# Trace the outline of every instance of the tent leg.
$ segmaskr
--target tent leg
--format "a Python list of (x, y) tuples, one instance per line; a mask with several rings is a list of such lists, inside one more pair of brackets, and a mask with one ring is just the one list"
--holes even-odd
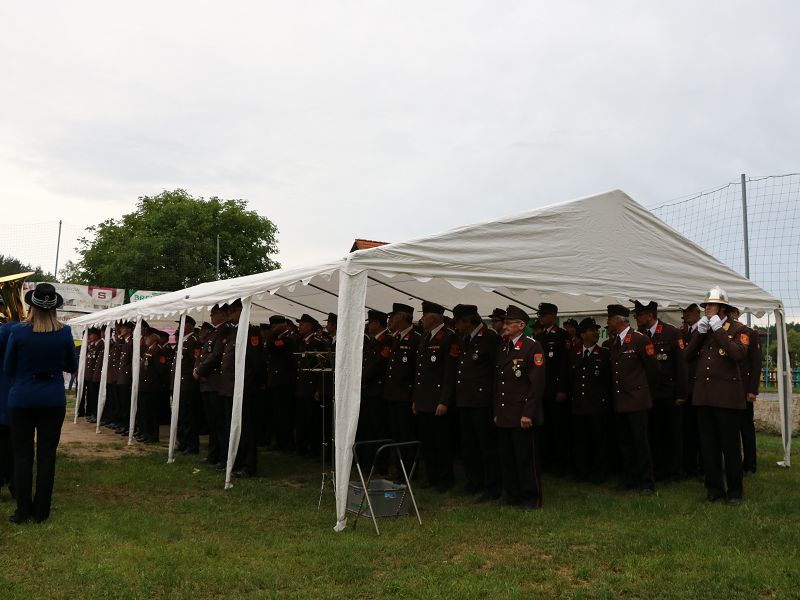
[(776, 318), (776, 330), (778, 339), (777, 362), (777, 378), (782, 440), (784, 453), (783, 460), (777, 462), (780, 467), (791, 467), (791, 448), (792, 426), (791, 417), (792, 395), (792, 384), (789, 358), (785, 317), (782, 309), (776, 309), (774, 313)]

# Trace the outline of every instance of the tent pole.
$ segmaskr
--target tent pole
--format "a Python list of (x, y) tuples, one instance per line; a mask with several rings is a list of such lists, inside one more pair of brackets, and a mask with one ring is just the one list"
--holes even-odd
[(142, 321), (142, 317), (137, 317), (133, 335), (132, 377), (130, 404), (130, 411), (128, 441), (128, 446), (132, 446), (134, 442), (136, 415), (138, 407), (138, 396), (140, 369), (141, 347)]
[(312, 306), (305, 304), (293, 299), (289, 298), (275, 292), (274, 296), (278, 297), (287, 301), (320, 313), (327, 316), (327, 312), (318, 309)]
[(174, 449), (176, 440), (179, 416), (182, 376), (182, 357), (184, 341), (184, 331), (186, 319), (186, 313), (181, 315), (178, 329), (176, 333), (177, 344), (175, 358), (175, 371), (173, 379), (173, 389), (169, 438), (168, 451), (168, 464), (174, 463)]
[[(339, 296), (339, 295), (334, 292), (325, 289), (321, 287), (311, 283), (307, 283), (308, 287), (311, 287), (318, 290), (331, 295), (337, 298), (338, 300)], [(377, 310), (372, 307), (365, 304), (365, 308), (372, 310)]]
[(777, 377), (779, 404), (781, 421), (781, 430), (784, 453), (783, 460), (778, 462), (778, 466), (791, 467), (791, 458), (790, 454), (791, 448), (792, 424), (791, 420), (792, 386), (787, 339), (787, 334), (784, 314), (782, 307), (774, 310), (776, 320), (777, 344)]
[(88, 330), (88, 326), (83, 331), (81, 349), (79, 355), (79, 366), (77, 378), (76, 399), (73, 423), (77, 425), (79, 407), (84, 396), (84, 389), (85, 371), (87, 358)]
[(111, 340), (111, 329), (114, 322), (105, 324), (104, 346), (104, 350), (101, 375), (100, 387), (98, 395), (98, 405), (96, 419), (96, 433), (99, 434), (101, 430), (101, 422), (107, 395), (108, 373), (108, 368)]
[(233, 487), (232, 478), (233, 467), (238, 449), (241, 435), (242, 411), (246, 356), (249, 333), (249, 325), (252, 297), (242, 298), (242, 309), (239, 320), (235, 344), (234, 388), (233, 393), (230, 431), (226, 470), (225, 486), (226, 490)]
[[(371, 276), (367, 276), (368, 280), (372, 281), (379, 284), (394, 290), (402, 294), (420, 301), (423, 302), (428, 301), (425, 299), (400, 289), (392, 285), (374, 278)], [(446, 309), (451, 310), (448, 306), (441, 305)]]
[[(512, 301), (517, 303), (538, 313), (538, 308), (529, 305), (519, 300), (507, 295), (497, 291), (498, 290), (491, 290), (496, 294), (504, 298)], [(604, 311), (599, 311), (602, 312)]]

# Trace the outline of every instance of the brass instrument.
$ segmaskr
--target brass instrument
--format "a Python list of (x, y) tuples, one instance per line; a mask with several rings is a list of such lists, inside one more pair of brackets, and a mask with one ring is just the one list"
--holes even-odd
[(0, 323), (8, 322), (23, 321), (26, 317), (26, 313), (23, 298), (23, 283), (26, 278), (34, 273), (32, 272), (27, 272), (8, 276), (0, 277), (0, 299), (2, 303), (0, 306)]

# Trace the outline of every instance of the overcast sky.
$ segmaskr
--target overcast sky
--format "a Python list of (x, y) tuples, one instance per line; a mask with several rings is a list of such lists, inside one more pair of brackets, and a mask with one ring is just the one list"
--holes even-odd
[[(138, 197), (181, 186), (194, 195), (244, 199), (279, 226), (280, 261), (287, 266), (340, 257), (356, 237), (395, 241), (618, 187), (643, 204), (652, 205), (749, 175), (778, 174), (797, 170), (800, 115), (800, 2), (479, 2), (457, 1), (179, 2), (28, 2), (7, 0), (0, 4), (0, 173), (4, 223), (15, 224), (63, 220), (74, 229), (131, 211)], [(11, 241), (29, 254), (36, 253), (15, 234)], [(50, 246), (39, 261), (50, 264)]]

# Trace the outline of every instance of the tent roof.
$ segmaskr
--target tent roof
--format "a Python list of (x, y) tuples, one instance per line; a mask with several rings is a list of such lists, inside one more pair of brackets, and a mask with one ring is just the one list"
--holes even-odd
[(280, 313), (297, 318), (305, 311), (317, 317), (337, 310), (338, 276), (340, 268), (351, 274), (366, 270), (370, 271), (366, 306), (385, 310), (398, 300), (418, 305), (421, 299), (436, 301), (451, 309), (455, 303), (477, 304), (484, 315), (494, 307), (515, 303), (531, 312), (542, 301), (557, 303), (562, 313), (600, 315), (610, 303), (627, 303), (632, 297), (675, 308), (701, 301), (709, 289), (717, 284), (727, 291), (733, 305), (757, 315), (782, 307), (781, 302), (666, 225), (619, 189), (425, 237), (354, 252), (343, 259), (304, 268), (285, 269), (233, 279), (210, 282), (71, 320), (78, 325), (209, 310), (213, 304), (253, 296), (253, 321), (265, 320), (268, 314)]

